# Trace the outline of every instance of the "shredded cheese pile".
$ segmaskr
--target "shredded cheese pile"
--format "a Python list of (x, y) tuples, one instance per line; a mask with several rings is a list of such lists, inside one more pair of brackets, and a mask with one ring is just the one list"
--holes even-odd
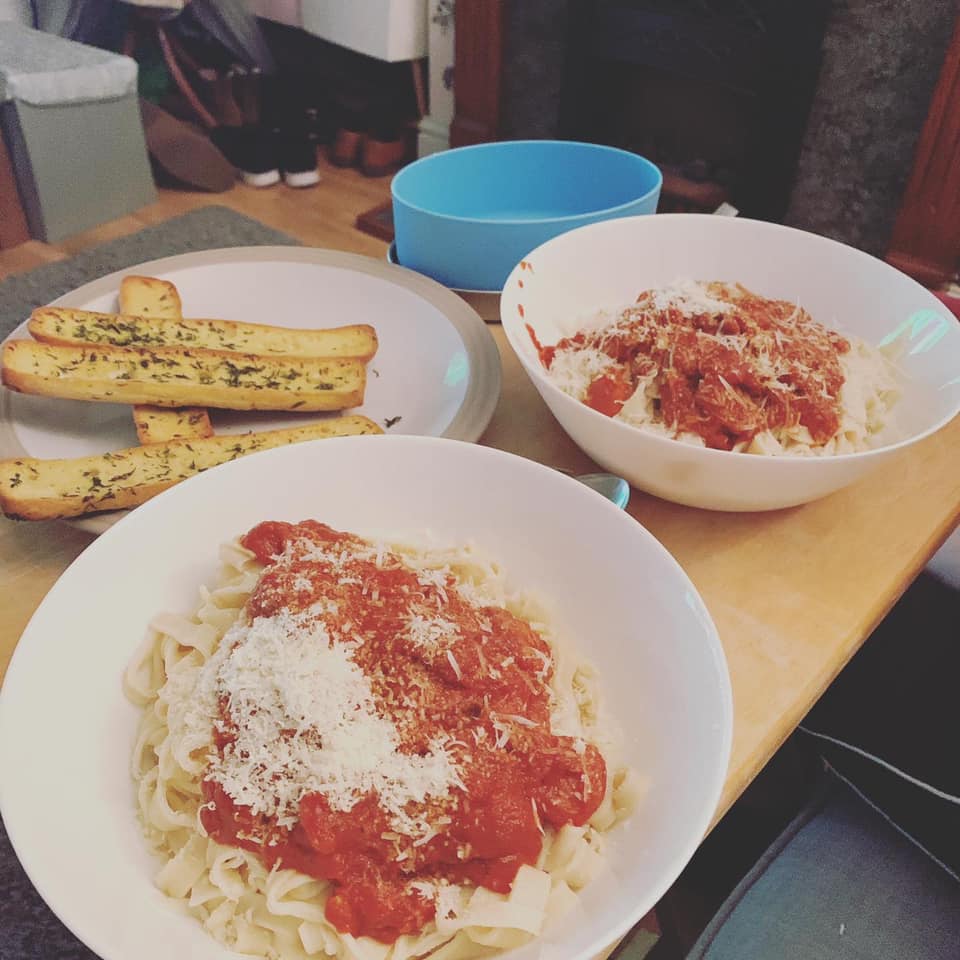
[(233, 625), (202, 673), (199, 693), (216, 728), (223, 733), (225, 725), (216, 710), (221, 698), (227, 696), (228, 729), (237, 733), (220, 757), (212, 757), (209, 775), (236, 802), (249, 807), (252, 813), (275, 817), (279, 826), (293, 826), (298, 820), (298, 801), (308, 792), (322, 792), (332, 809), (348, 811), (367, 793), (375, 791), (396, 832), (415, 837), (423, 827), (404, 812), (408, 803), (449, 796), (451, 787), (462, 786), (456, 765), (441, 742), (434, 742), (424, 756), (400, 753), (397, 727), (376, 710), (369, 680), (351, 658), (351, 643), (333, 639), (314, 616), (284, 612)]

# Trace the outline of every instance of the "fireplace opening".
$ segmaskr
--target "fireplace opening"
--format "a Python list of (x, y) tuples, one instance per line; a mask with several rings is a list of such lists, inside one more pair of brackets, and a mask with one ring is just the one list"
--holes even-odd
[(745, 216), (781, 222), (786, 212), (819, 70), (821, 46), (829, 7), (829, 0), (571, 0), (558, 117), (560, 136), (622, 147), (644, 155), (659, 165), (664, 173), (660, 212), (713, 212), (723, 201), (732, 204)]

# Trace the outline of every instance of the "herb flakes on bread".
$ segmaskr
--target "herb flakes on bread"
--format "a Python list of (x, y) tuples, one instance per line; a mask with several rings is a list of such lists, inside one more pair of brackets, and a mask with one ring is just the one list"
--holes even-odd
[(47, 520), (74, 517), (94, 512), (134, 507), (181, 481), (210, 468), (248, 454), (289, 444), (332, 437), (384, 433), (370, 418), (352, 415), (325, 419), (305, 426), (238, 435), (227, 435), (135, 447), (104, 454), (70, 459), (43, 459), (23, 457), (0, 461), (0, 507), (9, 518), (28, 520)]
[(57, 346), (29, 340), (15, 340), (5, 343), (2, 354), (2, 382), (11, 389), (25, 393), (87, 401), (144, 404), (168, 407), (201, 406), (238, 410), (331, 411), (357, 406), (363, 402), (367, 369), (359, 360), (256, 356), (190, 348), (130, 348), (110, 346)]

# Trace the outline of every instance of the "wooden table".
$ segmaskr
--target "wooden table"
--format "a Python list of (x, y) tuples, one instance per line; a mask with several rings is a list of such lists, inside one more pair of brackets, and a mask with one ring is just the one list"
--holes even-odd
[[(958, 417), (946, 428), (849, 489), (809, 505), (769, 513), (723, 514), (674, 505), (634, 491), (628, 512), (656, 535), (681, 563), (701, 593), (717, 625), (730, 668), (736, 717), (731, 764), (717, 815), (718, 820), (762, 768), (960, 520), (960, 421)], [(29, 524), (0, 520), (0, 677), (28, 619), (56, 578), (93, 538), (63, 523)], [(482, 443), (581, 473), (597, 468), (560, 429), (514, 357), (499, 326), (490, 326), (503, 360), (503, 391), (496, 411)], [(496, 300), (481, 298), (471, 301), (484, 316), (495, 316)]]
[[(719, 820), (763, 767), (960, 520), (960, 421), (959, 417), (946, 428), (853, 487), (813, 504), (772, 513), (722, 514), (673, 505), (634, 490), (628, 512), (656, 535), (681, 563), (701, 593), (716, 622), (729, 664), (734, 697), (734, 737), (730, 768), (714, 821)], [(16, 523), (0, 518), (0, 682), (20, 635), (40, 601), (65, 568), (92, 541), (92, 536), (63, 523)], [(577, 473), (597, 469), (561, 430), (514, 357), (498, 324), (490, 324), (504, 366), (501, 398), (482, 443)], [(377, 257), (382, 245), (347, 227), (336, 245)], [(481, 295), (465, 297), (488, 322), (498, 319), (499, 298)], [(305, 241), (332, 246), (326, 225), (321, 239), (292, 228)], [(613, 946), (596, 959), (605, 960)]]

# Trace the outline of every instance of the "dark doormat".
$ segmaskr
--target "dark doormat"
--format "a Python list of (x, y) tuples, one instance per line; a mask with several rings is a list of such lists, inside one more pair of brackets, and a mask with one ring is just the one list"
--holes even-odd
[(387, 242), (392, 242), (394, 238), (394, 230), (392, 202), (386, 201), (357, 216), (356, 221), (356, 227), (364, 232)]
[(0, 284), (0, 337), (6, 336), (19, 324), (28, 318), (32, 310), (98, 277), (154, 259), (201, 250), (229, 247), (263, 245), (299, 245), (297, 240), (231, 209), (218, 205), (210, 205), (88, 249), (68, 259), (47, 264), (3, 280)]

